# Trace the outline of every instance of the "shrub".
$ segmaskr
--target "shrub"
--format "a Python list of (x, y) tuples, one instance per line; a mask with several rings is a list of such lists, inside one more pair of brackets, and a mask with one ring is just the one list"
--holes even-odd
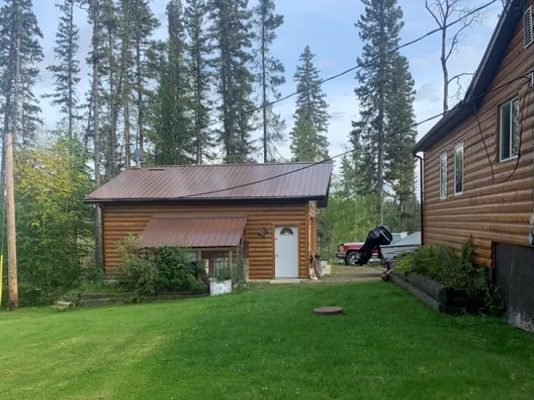
[(140, 249), (138, 238), (128, 235), (119, 246), (119, 253), (123, 261), (121, 266), (122, 272), (121, 284), (140, 295), (148, 295), (188, 291), (199, 291), (206, 290), (205, 271), (195, 263), (190, 261), (186, 250), (176, 247), (161, 247), (154, 249)]
[(245, 283), (246, 279), (245, 274), (245, 266), (243, 262), (239, 262), (238, 264), (233, 267), (231, 277), (232, 281), (234, 285), (240, 285), (244, 283)]
[(216, 269), (214, 273), (214, 279), (217, 281), (223, 281), (227, 280), (232, 279), (233, 272), (231, 268), (227, 265), (223, 267)]
[(459, 252), (452, 248), (447, 246), (425, 246), (412, 253), (401, 257), (396, 266), (396, 270), (401, 273), (416, 272), (438, 281), (447, 286), (466, 291), (469, 295), (484, 297), (487, 305), (491, 312), (502, 311), (502, 298), (500, 297), (498, 288), (492, 285), (489, 274), (489, 269), (477, 265), (472, 261), (473, 255), (472, 241), (468, 240), (464, 244)]
[(198, 283), (204, 270), (198, 266), (197, 262), (191, 262), (187, 253), (184, 249), (176, 247), (160, 247), (154, 250), (154, 260), (157, 272), (157, 276), (156, 289), (158, 293), (177, 291), (190, 291), (200, 289)]

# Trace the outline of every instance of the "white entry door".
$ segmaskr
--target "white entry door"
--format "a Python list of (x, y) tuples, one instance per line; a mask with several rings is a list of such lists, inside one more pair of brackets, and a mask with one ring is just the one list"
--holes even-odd
[(276, 227), (275, 232), (275, 278), (298, 278), (298, 227), (284, 226), (286, 227)]

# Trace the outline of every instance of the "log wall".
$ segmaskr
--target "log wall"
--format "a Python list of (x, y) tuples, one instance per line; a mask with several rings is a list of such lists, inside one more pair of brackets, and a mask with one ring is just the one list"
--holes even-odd
[[(534, 70), (534, 44), (525, 49), (523, 45), (522, 23), (519, 23), (506, 55), (477, 113), (466, 119), (444, 138), (425, 152), (424, 175), (424, 244), (446, 243), (458, 247), (472, 235), (476, 261), (487, 266), (492, 266), (492, 242), (528, 246), (527, 236), (531, 227), (529, 220), (534, 211), (534, 92), (525, 78), (500, 88), (498, 87)], [(519, 97), (521, 128), (520, 158), (502, 162), (499, 159), (499, 106), (515, 96)], [(461, 142), (464, 146), (464, 189), (461, 195), (454, 195), (454, 147)], [(439, 194), (439, 169), (440, 155), (447, 153), (448, 168), (447, 199), (441, 200)]]
[[(194, 216), (225, 215), (246, 215), (248, 219), (245, 230), (245, 239), (249, 244), (249, 279), (275, 279), (274, 258), (274, 227), (279, 226), (297, 226), (299, 233), (299, 278), (308, 278), (310, 236), (312, 232), (309, 222), (309, 205), (305, 203), (285, 205), (284, 204), (268, 205), (216, 204), (153, 203), (151, 204), (103, 204), (103, 221), (104, 267), (107, 275), (112, 276), (116, 271), (116, 267), (121, 261), (117, 251), (119, 243), (129, 234), (141, 234), (151, 218), (154, 214), (169, 214)], [(262, 228), (266, 228), (267, 234), (262, 237), (259, 232)]]

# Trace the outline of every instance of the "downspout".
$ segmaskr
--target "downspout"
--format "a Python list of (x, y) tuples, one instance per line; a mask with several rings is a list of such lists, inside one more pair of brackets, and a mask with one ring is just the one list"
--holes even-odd
[(424, 158), (420, 156), (414, 151), (413, 156), (419, 160), (420, 174), (420, 220), (421, 240), (421, 245), (424, 245), (424, 189)]

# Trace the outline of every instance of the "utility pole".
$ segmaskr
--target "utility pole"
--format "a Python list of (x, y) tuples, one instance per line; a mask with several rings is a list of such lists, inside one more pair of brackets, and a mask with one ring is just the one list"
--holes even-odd
[(13, 105), (13, 114), (12, 131), (4, 131), (6, 148), (5, 157), (6, 155), (5, 165), (6, 197), (7, 240), (8, 264), (9, 302), (11, 311), (16, 311), (18, 308), (18, 278), (17, 269), (16, 236), (15, 205), (14, 168), (14, 164), (13, 149), (15, 141), (18, 121), (18, 114), (20, 81), (20, 37), (17, 33), (15, 52), (14, 102)]
[(16, 243), (15, 207), (14, 192), (14, 172), (13, 149), (13, 134), (6, 132), (5, 142), (6, 144), (5, 176), (6, 182), (6, 200), (7, 222), (7, 240), (8, 262), (9, 301), (11, 311), (16, 311), (18, 308), (18, 287), (17, 266)]

